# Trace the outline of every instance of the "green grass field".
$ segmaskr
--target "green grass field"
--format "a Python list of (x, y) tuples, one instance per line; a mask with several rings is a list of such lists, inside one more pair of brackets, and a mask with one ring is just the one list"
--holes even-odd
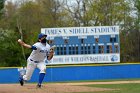
[[(140, 93), (140, 84), (139, 83), (131, 83), (131, 84), (101, 84), (101, 85), (95, 85), (95, 84), (94, 85), (85, 85), (90, 87), (99, 87), (99, 88), (112, 88), (112, 89), (116, 89), (116, 90), (111, 90), (111, 91), (104, 91), (104, 92), (94, 92), (94, 93)], [(84, 93), (91, 93), (91, 92), (84, 92)], [(80, 93), (83, 93), (83, 92), (80, 92)], [(93, 92), (92, 92), (93, 93)]]

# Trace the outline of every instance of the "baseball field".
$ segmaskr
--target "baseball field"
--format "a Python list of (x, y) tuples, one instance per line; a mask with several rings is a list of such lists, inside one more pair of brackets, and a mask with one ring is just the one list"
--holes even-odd
[(140, 81), (139, 79), (137, 80), (121, 80), (113, 81), (115, 80), (111, 81), (99, 81), (77, 82), (73, 82), (57, 83), (44, 83), (42, 87), (43, 88), (36, 88), (36, 84), (32, 83), (28, 83), (23, 86), (20, 86), (20, 85), (16, 83), (17, 84), (0, 84), (0, 93), (11, 93), (9, 92), (14, 93), (139, 93), (140, 89)]
[(36, 86), (38, 78), (38, 70), (35, 70), (34, 74), (33, 72), (33, 76), (30, 82), (26, 83), (25, 84), (24, 86), (20, 86), (20, 85), (18, 82), (18, 73), (17, 68), (1, 68), (0, 71), (1, 75), (0, 76), (0, 93), (10, 93), (8, 92), (15, 93), (140, 93), (140, 73), (139, 75), (140, 68), (140, 64), (122, 64), (117, 65), (111, 65), (91, 66), (76, 66), (60, 67), (56, 67), (48, 68), (47, 70), (47, 74), (44, 80), (43, 85), (41, 89), (36, 88)]

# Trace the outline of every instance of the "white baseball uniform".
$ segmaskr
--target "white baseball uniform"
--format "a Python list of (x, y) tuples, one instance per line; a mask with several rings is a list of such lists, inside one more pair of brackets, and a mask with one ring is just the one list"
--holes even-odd
[(33, 50), (28, 59), (27, 60), (27, 66), (26, 73), (23, 77), (24, 80), (30, 80), (31, 77), (35, 68), (36, 68), (40, 69), (40, 73), (46, 73), (46, 65), (45, 60), (47, 59), (47, 55), (48, 55), (50, 50), (50, 46), (47, 42), (46, 45), (45, 45), (40, 42), (38, 42), (33, 45), (35, 48), (36, 46), (36, 50)]

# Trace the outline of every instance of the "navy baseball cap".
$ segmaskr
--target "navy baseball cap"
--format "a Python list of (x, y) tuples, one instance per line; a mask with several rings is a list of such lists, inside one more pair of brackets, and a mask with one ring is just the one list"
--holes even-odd
[(42, 33), (41, 32), (38, 36), (38, 40), (39, 39), (45, 36), (47, 37), (48, 36)]

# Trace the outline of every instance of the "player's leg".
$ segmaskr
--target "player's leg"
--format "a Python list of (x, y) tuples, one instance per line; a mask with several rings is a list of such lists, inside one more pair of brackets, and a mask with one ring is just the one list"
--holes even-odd
[(39, 63), (38, 62), (37, 66), (40, 71), (39, 76), (39, 78), (37, 86), (38, 87), (40, 88), (45, 76), (46, 72), (46, 64), (43, 62)]
[(36, 64), (33, 62), (32, 61), (28, 60), (27, 64), (26, 73), (21, 79), (20, 83), (23, 87), (24, 81), (26, 81), (30, 80), (31, 77), (35, 68), (36, 68)]
[(26, 73), (23, 77), (24, 80), (26, 81), (30, 80), (34, 70), (36, 67), (36, 63), (34, 63), (34, 62), (29, 60), (27, 64), (27, 68)]
[(26, 72), (26, 68), (23, 66), (23, 67), (18, 69), (19, 73), (19, 81), (21, 85), (22, 87), (24, 83), (23, 80), (23, 76), (24, 76)]

